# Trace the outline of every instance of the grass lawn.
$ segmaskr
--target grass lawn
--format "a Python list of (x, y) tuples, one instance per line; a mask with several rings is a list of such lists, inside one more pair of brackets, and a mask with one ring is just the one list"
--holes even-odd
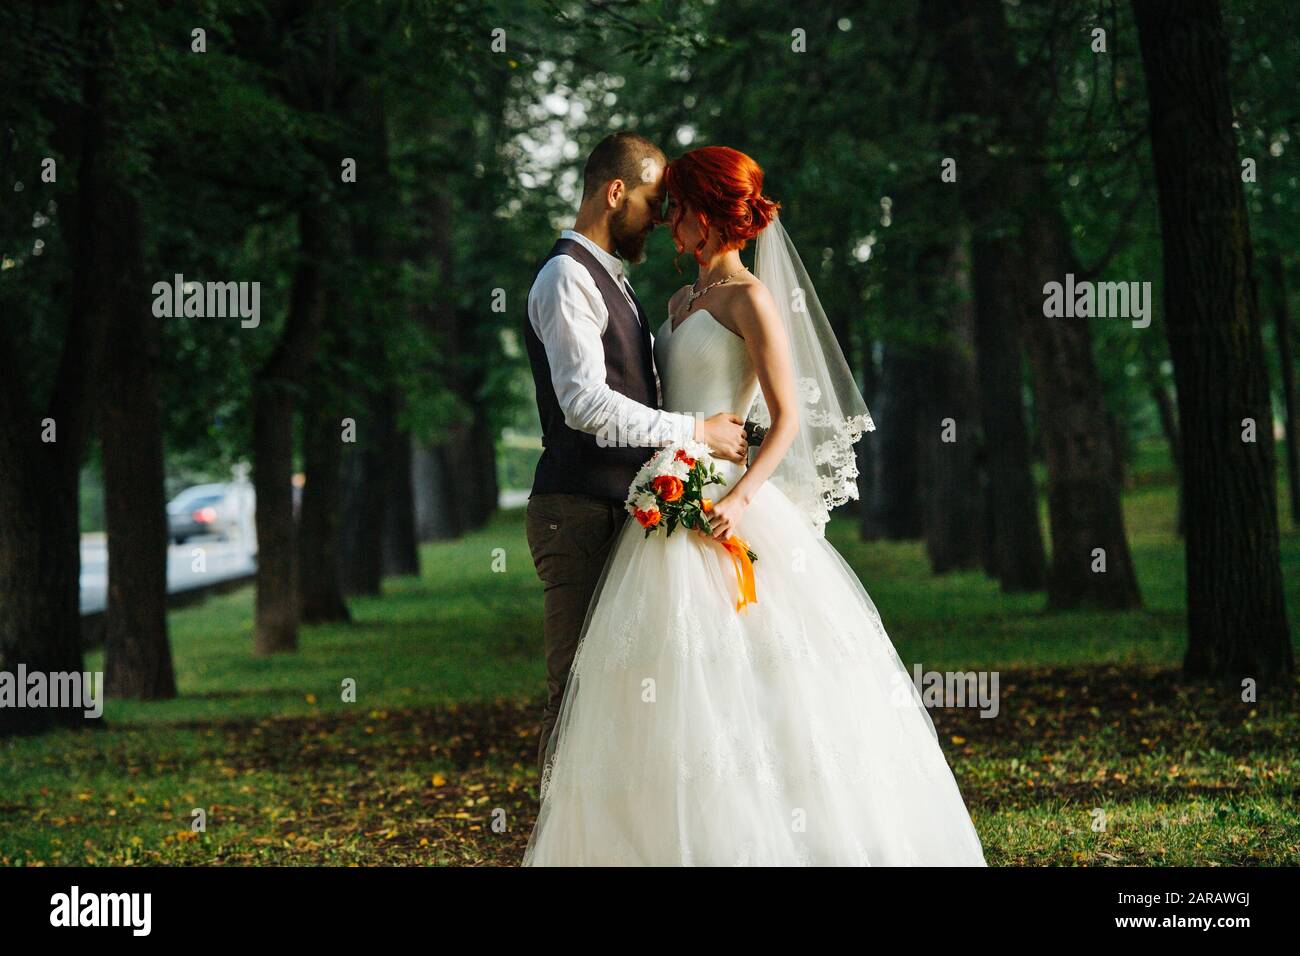
[[(512, 511), (465, 540), (423, 548), (424, 577), (388, 580), (382, 597), (354, 602), (355, 625), (304, 628), (298, 654), (253, 659), (251, 588), (170, 615), (180, 697), (164, 704), (108, 703), (101, 729), (0, 742), (0, 863), (7, 865), (106, 864), (517, 864), (535, 811), (534, 757), (542, 678), (540, 592), (524, 541), (522, 514)], [(1043, 596), (1005, 597), (980, 574), (931, 577), (919, 544), (862, 543), (849, 522), (832, 523), (831, 538), (871, 591), (904, 661), (931, 670), (998, 670), (1002, 713), (987, 721), (972, 710), (936, 710), (933, 717), (992, 864), (1137, 865), (1300, 864), (1298, 692), (1270, 706), (1241, 703), (1237, 694), (1183, 681), (1177, 671), (1184, 644), (1182, 547), (1173, 536), (1174, 497), (1167, 462), (1158, 450), (1143, 449), (1125, 511), (1146, 608), (1139, 612), (1045, 614)], [(1290, 613), (1300, 616), (1300, 536), (1286, 531), (1283, 544)], [(195, 808), (206, 813), (206, 833), (190, 828)], [(341, 688), (354, 680), (357, 701), (343, 701)], [(91, 654), (86, 666), (101, 669), (102, 655)]]

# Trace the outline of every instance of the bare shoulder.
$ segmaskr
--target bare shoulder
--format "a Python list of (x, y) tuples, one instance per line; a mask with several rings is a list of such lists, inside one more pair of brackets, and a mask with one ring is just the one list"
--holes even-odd
[(751, 274), (741, 280), (732, 282), (710, 291), (709, 296), (711, 300), (705, 304), (715, 320), (743, 339), (747, 339), (766, 317), (776, 317), (775, 302), (764, 284)]
[(773, 317), (778, 315), (776, 300), (764, 282), (755, 277), (751, 281), (746, 283), (743, 288), (745, 307), (756, 316), (769, 316)]
[(729, 289), (725, 305), (726, 311), (731, 322), (741, 331), (756, 324), (778, 317), (776, 303), (771, 293), (762, 281), (751, 275), (745, 281), (737, 283)]

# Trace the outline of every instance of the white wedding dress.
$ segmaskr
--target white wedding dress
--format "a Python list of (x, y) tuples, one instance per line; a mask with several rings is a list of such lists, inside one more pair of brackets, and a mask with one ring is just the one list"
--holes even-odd
[[(757, 603), (738, 613), (736, 577), (730, 558), (718, 544), (686, 529), (650, 535), (630, 519), (612, 550), (574, 662), (543, 779), (541, 810), (523, 862), (531, 865), (984, 865), (981, 845), (920, 700), (857, 576), (792, 501), (770, 481), (758, 491), (736, 530), (760, 557), (755, 566)], [(668, 409), (688, 411), (749, 408), (759, 386), (744, 341), (701, 309), (673, 328), (666, 322), (654, 345)], [(719, 470), (734, 482), (741, 466), (718, 461)], [(725, 489), (708, 491), (716, 501)]]

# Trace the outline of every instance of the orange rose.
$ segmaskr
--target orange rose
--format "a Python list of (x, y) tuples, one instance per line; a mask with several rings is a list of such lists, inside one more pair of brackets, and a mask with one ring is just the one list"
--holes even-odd
[(635, 512), (635, 517), (639, 524), (647, 529), (656, 526), (659, 522), (662, 514), (656, 509), (645, 511), (638, 509)]
[(696, 462), (696, 459), (689, 456), (685, 453), (684, 449), (677, 449), (675, 456), (675, 460), (685, 463), (688, 468), (693, 468)]
[(708, 498), (702, 498), (701, 503), (701, 508), (702, 512), (707, 513), (711, 512), (713, 505), (712, 499)]
[(666, 503), (674, 502), (681, 498), (684, 491), (684, 486), (681, 480), (671, 475), (662, 475), (652, 479), (652, 487), (657, 496)]

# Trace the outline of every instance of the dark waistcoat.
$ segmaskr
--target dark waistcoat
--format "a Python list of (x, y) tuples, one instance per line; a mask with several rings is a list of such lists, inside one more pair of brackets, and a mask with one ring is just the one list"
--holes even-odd
[[(622, 502), (637, 471), (652, 454), (652, 449), (641, 447), (616, 447), (618, 431), (611, 427), (608, 434), (599, 437), (569, 428), (555, 393), (550, 367), (543, 344), (525, 313), (525, 340), (534, 381), (545, 446), (536, 470), (532, 494), (560, 493), (581, 494)], [(610, 274), (589, 250), (575, 240), (559, 238), (541, 266), (558, 255), (568, 255), (585, 268), (594, 280), (610, 315), (602, 340), (605, 364), (605, 381), (610, 388), (650, 408), (659, 408), (654, 372), (650, 331), (638, 300), (634, 311)]]

